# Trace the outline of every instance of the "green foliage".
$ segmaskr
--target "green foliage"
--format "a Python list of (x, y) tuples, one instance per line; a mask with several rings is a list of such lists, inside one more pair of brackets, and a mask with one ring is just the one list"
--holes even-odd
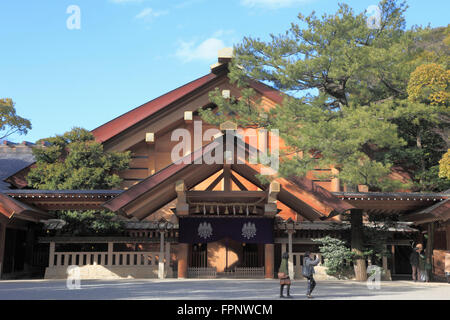
[(448, 180), (450, 180), (450, 149), (448, 149), (448, 150), (444, 155), (440, 161), (439, 164), (439, 176), (440, 178), (444, 178)]
[(346, 245), (345, 241), (327, 236), (319, 239), (314, 239), (312, 240), (318, 242), (321, 244), (319, 248), (321, 253), (325, 260), (325, 265), (327, 274), (336, 277), (340, 279), (352, 277), (352, 273), (353, 271), (349, 263), (353, 259), (354, 255), (350, 248)]
[[(239, 98), (224, 99), (218, 90), (211, 93), (210, 100), (216, 106), (200, 113), (206, 122), (218, 124), (231, 117), (238, 125), (278, 129), (287, 147), (280, 155), (280, 176), (298, 175), (303, 176), (312, 169), (335, 166), (342, 181), (352, 185), (367, 184), (372, 191), (382, 190), (389, 191), (413, 187), (415, 191), (425, 190), (430, 184), (420, 177), (436, 165), (446, 147), (445, 131), (448, 124), (448, 110), (441, 104), (428, 104), (424, 101), (408, 100), (407, 90), (411, 72), (428, 59), (446, 61), (439, 54), (448, 49), (446, 31), (438, 30), (439, 35), (435, 36), (433, 29), (415, 27), (406, 31), (404, 15), (407, 5), (394, 0), (382, 0), (379, 5), (382, 13), (381, 29), (368, 29), (364, 13), (357, 14), (347, 5), (341, 4), (335, 14), (316, 17), (314, 13), (308, 16), (298, 15), (299, 23), (292, 23), (291, 28), (283, 34), (271, 36), (269, 42), (247, 37), (235, 48), (235, 57), (230, 64), (229, 78), (244, 90)], [(250, 78), (262, 81), (290, 95), (286, 95), (283, 103), (269, 110), (263, 110), (255, 90), (249, 89)], [(404, 166), (412, 178), (411, 183), (404, 184), (389, 177), (393, 166)], [(421, 41), (426, 42), (427, 46), (420, 45)], [(438, 42), (436, 46), (429, 45)]]
[[(91, 132), (81, 128), (75, 128), (65, 134), (41, 140), (48, 146), (33, 149), (33, 153), (36, 159), (36, 165), (30, 171), (27, 177), (28, 183), (31, 187), (38, 189), (61, 190), (86, 190), (118, 188), (122, 180), (117, 173), (127, 168), (130, 160), (130, 152), (104, 152), (102, 144), (96, 142)], [(57, 212), (58, 217), (69, 223), (62, 230), (73, 235), (95, 233), (110, 233), (119, 231), (122, 225), (113, 219), (117, 214), (103, 210), (97, 211), (87, 210), (85, 211), (63, 211)]]
[(439, 166), (433, 166), (428, 170), (424, 171), (417, 175), (421, 182), (422, 190), (426, 190), (431, 192), (436, 191), (446, 190), (450, 189), (450, 180), (444, 177), (439, 175)]
[(16, 114), (15, 104), (11, 99), (7, 98), (5, 99), (0, 99), (0, 139), (3, 139), (12, 134), (17, 133), (22, 134), (26, 134), (31, 128), (31, 122), (28, 120), (21, 117)]
[(443, 66), (435, 63), (419, 65), (411, 74), (407, 89), (408, 97), (411, 101), (418, 101), (433, 105), (443, 105), (450, 106), (450, 89), (449, 85), (450, 79), (450, 70), (446, 70)]
[(396, 226), (396, 222), (398, 221), (398, 217), (394, 216), (386, 216), (373, 214), (368, 216), (368, 218), (370, 225), (364, 225), (363, 227), (364, 249), (363, 254), (365, 258), (371, 258), (373, 264), (381, 266), (382, 264), (382, 257), (388, 257), (390, 254), (387, 249), (386, 244), (392, 237), (392, 232), (389, 231), (389, 228)]
[(78, 236), (95, 234), (102, 235), (118, 234), (123, 230), (123, 226), (122, 222), (115, 219), (116, 214), (112, 212), (104, 210), (97, 211), (91, 210), (85, 211), (60, 211), (56, 212), (56, 217), (66, 221), (67, 223), (60, 232), (64, 234), (69, 234), (72, 236)]
[(36, 159), (36, 166), (30, 170), (27, 179), (30, 186), (37, 189), (62, 190), (74, 190), (83, 189), (87, 190), (98, 189), (107, 189), (118, 188), (122, 180), (116, 173), (127, 168), (130, 160), (130, 152), (103, 152), (103, 145), (95, 141), (93, 136), (89, 131), (79, 128), (75, 128), (65, 134), (41, 140), (46, 142), (48, 146), (40, 148), (34, 148), (33, 153)]

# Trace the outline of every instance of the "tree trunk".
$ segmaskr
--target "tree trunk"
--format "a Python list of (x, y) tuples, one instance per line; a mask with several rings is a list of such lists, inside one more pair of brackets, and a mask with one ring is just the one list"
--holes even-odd
[(352, 236), (351, 244), (352, 250), (357, 256), (354, 265), (356, 280), (361, 281), (367, 281), (367, 275), (365, 259), (362, 257), (363, 251), (363, 232), (362, 213), (362, 209), (352, 209), (350, 215), (351, 213), (351, 238)]

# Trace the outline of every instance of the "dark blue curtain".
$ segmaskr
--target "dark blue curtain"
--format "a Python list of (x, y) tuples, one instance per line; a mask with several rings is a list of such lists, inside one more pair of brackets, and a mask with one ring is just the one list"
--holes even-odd
[(179, 243), (204, 243), (217, 241), (225, 238), (229, 238), (239, 242), (252, 243), (273, 243), (273, 228), (274, 218), (243, 218), (239, 217), (233, 218), (220, 217), (216, 218), (208, 217), (184, 217), (179, 219)]

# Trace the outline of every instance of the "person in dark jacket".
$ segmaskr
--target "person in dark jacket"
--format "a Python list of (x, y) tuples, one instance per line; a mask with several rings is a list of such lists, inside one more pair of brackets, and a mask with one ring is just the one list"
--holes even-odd
[(282, 260), (279, 269), (278, 273), (278, 277), (280, 280), (280, 297), (282, 298), (284, 297), (283, 292), (284, 286), (287, 286), (287, 293), (286, 297), (291, 297), (290, 294), (290, 290), (291, 282), (289, 276), (288, 268), (288, 264), (289, 254), (285, 251), (282, 255)]
[(310, 254), (309, 252), (305, 252), (302, 270), (303, 277), (304, 276), (308, 281), (307, 294), (306, 294), (308, 298), (312, 298), (311, 294), (314, 289), (316, 285), (316, 283), (313, 276), (315, 272), (314, 270), (314, 266), (315, 266), (320, 262), (320, 258), (318, 257), (314, 260), (311, 259)]
[(410, 258), (409, 258), (412, 270), (412, 279), (415, 283), (420, 277), (419, 272), (418, 266), (419, 268), (419, 247), (415, 247), (413, 252), (411, 253)]

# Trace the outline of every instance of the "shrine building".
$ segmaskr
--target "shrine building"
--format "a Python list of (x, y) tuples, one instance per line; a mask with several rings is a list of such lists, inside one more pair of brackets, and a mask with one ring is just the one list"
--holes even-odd
[[(27, 185), (26, 176), (33, 164), (25, 166), (4, 179), (8, 187), (0, 191), (0, 274), (3, 279), (38, 276), (50, 279), (67, 278), (69, 266), (79, 266), (81, 279), (150, 278), (275, 278), (283, 251), (289, 253), (289, 272), (293, 278), (301, 278), (302, 257), (306, 251), (319, 254), (319, 243), (313, 240), (327, 235), (340, 238), (352, 232), (351, 224), (344, 217), (350, 213), (358, 213), (365, 224), (370, 227), (366, 214), (399, 215), (402, 221), (389, 229), (391, 235), (385, 245), (391, 254), (381, 262), (389, 278), (410, 274), (409, 257), (413, 245), (424, 240), (425, 233), (433, 252), (433, 271), (436, 276), (443, 276), (445, 255), (450, 249), (450, 210), (449, 193), (373, 192), (362, 185), (352, 188), (341, 183), (338, 178), (322, 179), (320, 173), (333, 172), (334, 168), (316, 168), (305, 177), (277, 178), (265, 184), (258, 176), (264, 170), (273, 170), (272, 166), (252, 162), (263, 144), (270, 150), (274, 147), (269, 137), (260, 135), (258, 130), (239, 130), (231, 120), (217, 127), (202, 122), (198, 109), (213, 107), (208, 94), (217, 88), (225, 96), (240, 96), (240, 89), (231, 83), (227, 75), (231, 56), (229, 50), (220, 50), (217, 64), (211, 66), (209, 73), (138, 107), (91, 131), (106, 151), (131, 151), (132, 157), (129, 169), (121, 172), (122, 186), (117, 190), (34, 190)], [(59, 234), (65, 222), (55, 219), (53, 212), (57, 210), (93, 210), (112, 210), (124, 224), (126, 230), (118, 235), (99, 236), (93, 235), (81, 236)], [(260, 82), (249, 81), (265, 109), (283, 102), (282, 93)], [(192, 140), (174, 162), (173, 151), (179, 143), (171, 137), (176, 128), (191, 133)], [(0, 146), (0, 160), (3, 154), (20, 146), (6, 145)], [(326, 278), (322, 261), (317, 273)], [(402, 178), (394, 172), (392, 178)], [(220, 158), (224, 161), (208, 161)], [(198, 135), (203, 138), (198, 144)]]

